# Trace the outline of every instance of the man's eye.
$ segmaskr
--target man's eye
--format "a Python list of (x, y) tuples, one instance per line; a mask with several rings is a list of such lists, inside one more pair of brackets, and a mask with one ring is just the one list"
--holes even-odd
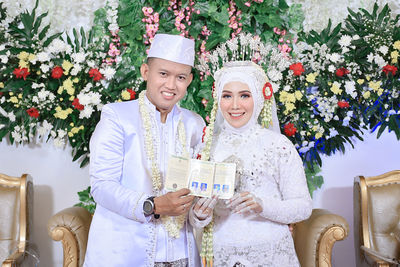
[(162, 76), (166, 76), (166, 73), (164, 72), (160, 72), (161, 77)]
[(186, 77), (184, 76), (178, 76), (178, 80), (182, 81), (186, 80)]

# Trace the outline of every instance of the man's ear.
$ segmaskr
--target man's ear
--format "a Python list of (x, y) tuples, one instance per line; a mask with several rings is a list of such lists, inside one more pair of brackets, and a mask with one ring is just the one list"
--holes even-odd
[(149, 70), (149, 65), (147, 63), (143, 63), (140, 68), (140, 72), (142, 77), (145, 81), (147, 81)]
[(192, 83), (193, 77), (193, 73), (190, 73), (189, 77), (188, 75), (188, 85), (190, 85), (191, 81)]

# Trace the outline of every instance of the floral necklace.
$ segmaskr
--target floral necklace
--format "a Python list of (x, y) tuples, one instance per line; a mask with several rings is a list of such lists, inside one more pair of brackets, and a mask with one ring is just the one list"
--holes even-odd
[[(157, 148), (153, 146), (154, 140), (157, 135), (155, 137), (151, 122), (152, 120), (147, 106), (145, 103), (145, 99), (146, 89), (139, 94), (138, 103), (139, 101), (139, 112), (140, 112), (143, 124), (145, 141), (145, 149), (148, 161), (151, 163), (151, 175), (153, 188), (153, 192), (159, 195), (162, 187), (162, 185), (160, 169), (157, 162)], [(165, 215), (161, 216), (162, 223), (170, 236), (175, 238), (179, 238), (181, 230), (186, 220), (186, 214), (178, 216), (173, 216), (175, 217)], [(182, 148), (182, 153), (184, 157), (190, 156), (186, 147), (186, 133), (184, 127), (181, 116), (179, 119), (177, 134), (177, 137), (179, 141)], [(157, 129), (154, 124), (154, 129)]]

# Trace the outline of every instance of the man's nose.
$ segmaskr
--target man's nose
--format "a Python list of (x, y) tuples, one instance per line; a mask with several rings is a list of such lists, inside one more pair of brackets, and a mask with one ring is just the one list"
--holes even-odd
[(166, 87), (169, 89), (176, 89), (176, 81), (175, 77), (171, 76), (170, 75), (167, 79), (166, 83)]

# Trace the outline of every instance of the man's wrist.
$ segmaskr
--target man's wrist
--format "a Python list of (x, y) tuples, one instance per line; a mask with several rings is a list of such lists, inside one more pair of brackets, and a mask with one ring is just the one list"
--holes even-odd
[(148, 216), (153, 215), (155, 219), (157, 219), (161, 216), (160, 215), (155, 213), (156, 207), (155, 208), (154, 196), (151, 196), (144, 201), (143, 206), (143, 212), (145, 216)]

